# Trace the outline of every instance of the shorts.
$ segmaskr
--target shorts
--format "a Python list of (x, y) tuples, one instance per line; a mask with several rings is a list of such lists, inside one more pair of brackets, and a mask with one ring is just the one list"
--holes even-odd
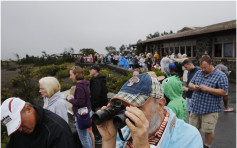
[(201, 114), (195, 114), (191, 112), (189, 120), (189, 124), (193, 125), (194, 126), (201, 131), (205, 133), (210, 133), (214, 132), (215, 128), (218, 118), (218, 113), (216, 112), (217, 113)]
[(189, 98), (186, 97), (187, 106), (186, 111), (192, 111), (191, 104), (192, 100), (193, 99)]

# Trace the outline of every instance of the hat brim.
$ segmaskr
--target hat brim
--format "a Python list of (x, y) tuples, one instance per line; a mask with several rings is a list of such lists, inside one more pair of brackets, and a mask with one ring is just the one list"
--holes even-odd
[(7, 127), (8, 136), (9, 136), (14, 133), (20, 128), (22, 121), (21, 116), (21, 112), (18, 112), (20, 113), (15, 116), (17, 117), (13, 117), (15, 118), (11, 120), (13, 121), (10, 121), (6, 127)]
[(159, 76), (157, 77), (158, 81), (161, 81), (165, 79), (165, 76)]
[(121, 100), (127, 104), (132, 106), (139, 107), (143, 106), (147, 101), (148, 99), (149, 101), (150, 96), (143, 95), (139, 94), (133, 95), (134, 94), (129, 94), (121, 92), (117, 94), (112, 98), (110, 99), (110, 103), (113, 100), (117, 99)]

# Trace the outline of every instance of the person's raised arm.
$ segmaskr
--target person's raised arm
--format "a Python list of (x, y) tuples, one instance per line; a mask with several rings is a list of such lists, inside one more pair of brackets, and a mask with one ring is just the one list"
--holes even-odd
[[(126, 107), (126, 110), (125, 114), (129, 119), (127, 119), (126, 118), (126, 123), (128, 127), (130, 130), (133, 141), (133, 147), (136, 148), (148, 148), (150, 147), (148, 139), (148, 136), (149, 122), (142, 111), (136, 107)], [(133, 123), (129, 120), (130, 118), (134, 123)]]
[[(99, 125), (97, 125), (97, 128), (99, 132), (102, 137), (102, 148), (115, 148), (116, 146), (116, 139), (117, 131), (115, 127), (114, 126), (112, 118), (111, 120), (106, 121)], [(99, 109), (97, 112), (98, 112), (107, 108), (111, 106), (109, 103), (106, 108), (106, 106), (103, 106), (100, 111)]]

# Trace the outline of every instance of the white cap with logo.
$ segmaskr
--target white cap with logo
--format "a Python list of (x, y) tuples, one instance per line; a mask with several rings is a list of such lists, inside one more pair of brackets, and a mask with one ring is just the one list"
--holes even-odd
[(6, 125), (7, 129), (8, 135), (10, 135), (19, 129), (19, 128), (21, 124), (21, 112), (26, 104), (27, 103), (19, 98), (11, 97), (13, 98), (9, 98), (4, 101), (1, 106), (1, 121)]

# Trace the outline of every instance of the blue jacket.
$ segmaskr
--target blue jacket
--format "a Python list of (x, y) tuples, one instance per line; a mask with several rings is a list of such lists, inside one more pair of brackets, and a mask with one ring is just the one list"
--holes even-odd
[(128, 70), (129, 66), (129, 61), (126, 59), (124, 59), (124, 68), (127, 68)]
[(124, 65), (124, 58), (125, 60), (124, 56), (120, 56), (119, 63), (118, 65), (121, 67)]
[[(199, 132), (196, 128), (180, 119), (178, 119), (171, 109), (167, 107), (165, 107), (170, 114), (169, 119), (164, 132), (159, 143), (155, 146), (156, 145), (150, 145), (150, 148), (203, 148), (203, 145), (202, 138)], [(117, 135), (116, 144), (116, 148), (123, 148), (123, 146), (125, 142), (121, 140), (118, 134)], [(130, 134), (129, 128), (126, 126), (122, 129), (121, 130), (123, 134), (125, 140), (126, 139), (127, 139)]]

